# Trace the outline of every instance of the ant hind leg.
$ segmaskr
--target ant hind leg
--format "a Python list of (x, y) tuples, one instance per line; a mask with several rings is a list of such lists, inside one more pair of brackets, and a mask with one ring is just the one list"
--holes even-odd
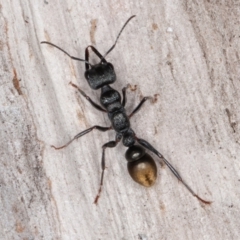
[(108, 148), (112, 148), (116, 147), (116, 146), (119, 142), (121, 140), (121, 136), (120, 135), (116, 135), (116, 139), (115, 141), (111, 141), (107, 143), (105, 143), (102, 147), (102, 156), (101, 165), (102, 171), (101, 176), (100, 185), (97, 196), (95, 197), (94, 204), (97, 204), (98, 202), (98, 200), (100, 196), (103, 184), (104, 173), (105, 169), (105, 149)]
[(141, 145), (155, 154), (161, 159), (162, 159), (165, 164), (167, 165), (170, 170), (175, 176), (188, 190), (192, 195), (202, 202), (206, 204), (210, 204), (213, 202), (205, 200), (199, 197), (187, 184), (182, 178), (175, 168), (164, 158), (162, 154), (157, 151), (152, 145), (143, 139), (140, 139), (136, 138), (137, 142)]

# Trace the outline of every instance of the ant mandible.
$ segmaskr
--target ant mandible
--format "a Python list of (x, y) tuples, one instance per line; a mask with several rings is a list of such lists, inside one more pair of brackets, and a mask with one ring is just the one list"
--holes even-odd
[[(144, 97), (133, 111), (128, 115), (125, 110), (126, 98), (126, 91), (129, 86), (123, 88), (122, 91), (123, 99), (121, 100), (120, 92), (108, 86), (116, 81), (116, 76), (113, 65), (104, 58), (113, 50), (123, 30), (129, 22), (136, 15), (132, 15), (126, 22), (121, 29), (112, 47), (103, 55), (92, 45), (88, 46), (85, 50), (85, 59), (82, 59), (72, 56), (56, 45), (46, 41), (40, 42), (43, 44), (48, 44), (58, 49), (74, 60), (85, 62), (85, 77), (90, 87), (95, 90), (101, 89), (100, 102), (102, 106), (96, 103), (77, 86), (71, 82), (70, 84), (79, 91), (81, 95), (87, 99), (93, 107), (100, 111), (107, 113), (111, 123), (111, 127), (104, 127), (96, 125), (79, 133), (72, 139), (64, 145), (60, 147), (51, 146), (57, 150), (67, 147), (70, 143), (95, 129), (104, 132), (110, 130), (115, 130), (116, 134), (115, 140), (105, 143), (102, 147), (102, 155), (101, 166), (102, 170), (99, 190), (95, 198), (94, 203), (97, 204), (102, 190), (105, 167), (105, 152), (106, 148), (114, 148), (122, 140), (123, 145), (128, 148), (125, 154), (125, 157), (128, 163), (128, 171), (133, 180), (146, 187), (150, 187), (155, 183), (157, 176), (157, 168), (155, 163), (151, 156), (144, 151), (147, 149), (155, 154), (164, 162), (179, 181), (190, 191), (192, 195), (205, 204), (209, 204), (212, 203), (201, 198), (188, 186), (174, 167), (149, 143), (145, 140), (137, 137), (130, 125), (130, 118), (139, 111), (142, 106), (147, 100), (151, 99), (151, 97)], [(100, 62), (94, 65), (89, 63), (89, 48), (100, 58)]]

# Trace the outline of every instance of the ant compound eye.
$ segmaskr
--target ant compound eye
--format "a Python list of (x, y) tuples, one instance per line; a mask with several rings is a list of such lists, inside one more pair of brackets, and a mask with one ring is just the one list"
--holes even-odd
[(87, 80), (89, 79), (89, 72), (87, 70), (84, 75)]
[(128, 166), (128, 171), (133, 180), (143, 186), (148, 187), (152, 186), (155, 182), (157, 177), (157, 168), (155, 162), (150, 155), (145, 153), (145, 155), (140, 158), (141, 159), (135, 161), (129, 162), (128, 163), (127, 168)]
[(114, 66), (110, 63), (108, 63), (108, 66), (113, 70), (114, 70)]

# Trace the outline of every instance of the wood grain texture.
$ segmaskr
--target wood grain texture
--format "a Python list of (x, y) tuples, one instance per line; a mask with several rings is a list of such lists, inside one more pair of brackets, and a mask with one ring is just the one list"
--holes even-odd
[[(239, 211), (240, 207), (240, 163), (239, 136), (240, 68), (239, 1), (141, 1), (78, 1), (74, 0), (56, 1), (12, 1), (1, 1), (0, 76), (0, 118), (1, 138), (0, 151), (1, 155), (0, 172), (0, 239), (148, 239), (238, 239), (240, 231)], [(73, 61), (56, 49), (46, 45), (40, 45), (40, 41), (51, 41), (75, 56), (83, 58), (86, 45), (94, 44), (101, 53), (106, 52), (113, 43), (124, 22), (133, 14), (137, 15), (125, 29), (116, 47), (107, 58), (115, 67), (118, 79), (114, 87), (119, 90), (127, 84), (137, 85), (137, 91), (128, 91), (127, 109), (129, 113), (143, 96), (159, 94), (156, 104), (146, 103), (141, 111), (130, 121), (138, 136), (151, 142), (179, 171), (188, 184), (202, 197), (213, 202), (210, 206), (203, 205), (180, 184), (165, 166), (158, 165), (158, 182), (151, 188), (144, 188), (134, 183), (128, 175), (124, 156), (125, 148), (121, 145), (106, 151), (107, 166), (102, 194), (97, 206), (93, 204), (99, 185), (100, 177), (101, 145), (114, 138), (114, 132), (92, 132), (62, 150), (56, 151), (50, 145), (62, 145), (79, 132), (96, 124), (109, 127), (109, 121), (106, 115), (97, 111), (69, 85), (70, 81), (78, 85), (98, 102), (99, 92), (92, 91), (84, 78), (84, 63)], [(93, 55), (92, 62), (97, 60)]]

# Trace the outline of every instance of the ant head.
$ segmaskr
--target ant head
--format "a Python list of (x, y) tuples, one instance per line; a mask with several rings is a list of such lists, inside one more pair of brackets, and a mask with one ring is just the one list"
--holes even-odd
[(61, 48), (54, 44), (46, 41), (42, 41), (41, 43), (44, 44), (48, 44), (58, 49), (74, 60), (85, 62), (86, 69), (85, 76), (91, 88), (95, 90), (100, 88), (106, 85), (114, 83), (116, 80), (116, 76), (113, 65), (105, 60), (105, 58), (114, 48), (123, 30), (128, 23), (135, 15), (132, 15), (126, 22), (123, 26), (118, 35), (113, 45), (103, 56), (92, 46), (90, 46), (97, 56), (101, 59), (100, 63), (95, 65), (91, 65), (88, 60), (88, 48), (87, 46), (87, 51), (85, 56), (85, 60), (80, 58), (74, 57)]
[[(94, 47), (90, 46), (95, 53), (101, 60), (102, 61), (98, 64), (94, 65), (90, 65), (88, 61), (88, 52), (87, 54), (85, 60), (86, 58), (86, 68), (85, 77), (87, 80), (91, 88), (95, 90), (100, 88), (106, 85), (114, 83), (116, 80), (116, 76), (113, 65), (105, 60), (105, 57), (114, 49), (119, 38), (123, 30), (130, 20), (136, 16), (132, 15), (126, 22), (123, 26), (118, 35), (112, 47), (102, 56)], [(90, 69), (88, 68), (91, 67)]]
[(116, 80), (116, 76), (113, 65), (110, 63), (105, 61), (101, 61), (99, 64), (93, 65), (92, 65), (90, 69), (87, 69), (85, 73), (85, 77), (87, 80), (90, 87), (95, 90), (101, 88), (105, 85), (108, 85), (114, 83)]

